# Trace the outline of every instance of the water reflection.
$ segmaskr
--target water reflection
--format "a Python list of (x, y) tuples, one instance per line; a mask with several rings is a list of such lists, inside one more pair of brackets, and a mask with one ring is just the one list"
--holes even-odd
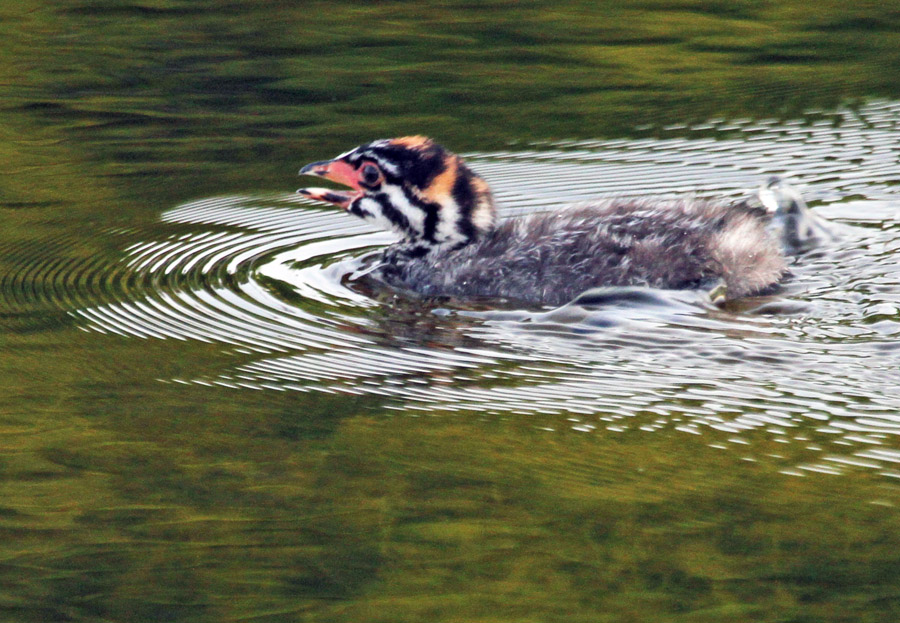
[[(72, 313), (90, 330), (141, 338), (195, 340), (228, 346), (238, 359), (232, 367), (169, 380), (227, 387), (383, 396), (403, 411), (572, 416), (544, 427), (618, 432), (634, 429), (649, 433), (668, 428), (685, 433), (726, 432), (736, 444), (751, 430), (788, 442), (816, 438), (815, 452), (840, 456), (794, 466), (796, 455), (786, 459), (786, 470), (829, 469), (865, 464), (890, 472), (890, 456), (865, 454), (865, 463), (851, 462), (855, 447), (874, 444), (872, 435), (895, 435), (900, 429), (896, 413), (900, 400), (893, 377), (900, 361), (895, 337), (900, 331), (900, 272), (894, 259), (900, 227), (896, 178), (896, 130), (900, 104), (880, 101), (856, 113), (846, 110), (793, 123), (718, 121), (694, 128), (678, 128), (684, 138), (574, 142), (536, 145), (527, 151), (467, 155), (472, 164), (493, 185), (503, 212), (510, 216), (610, 194), (670, 194), (690, 191), (737, 197), (772, 173), (790, 173), (821, 213), (836, 222), (841, 242), (797, 258), (792, 277), (779, 294), (716, 306), (697, 293), (593, 292), (557, 310), (540, 311), (432, 308), (363, 286), (365, 250), (389, 243), (392, 238), (338, 212), (311, 208), (297, 196), (231, 197), (192, 202), (163, 214), (174, 231), (163, 240), (142, 240), (141, 232), (124, 232), (126, 260), (112, 271), (89, 271), (108, 304), (76, 305)], [(31, 276), (31, 280), (60, 279), (57, 271)]]
[[(897, 103), (877, 100), (858, 110), (801, 110), (874, 94), (896, 97), (898, 15), (878, 3), (818, 2), (814, 12), (800, 2), (467, 2), (291, 3), (166, 0), (20, 0), (4, 3), (2, 15), (0, 253), (0, 619), (24, 623), (54, 621), (572, 621), (804, 621), (881, 623), (899, 618), (900, 494), (895, 382), (897, 329)], [(293, 189), (296, 166), (369, 139), (412, 132), (430, 134), (469, 158), (493, 182), (511, 215), (602, 195), (689, 191), (736, 197), (773, 172), (792, 171), (808, 197), (843, 227), (845, 244), (802, 259), (782, 294), (718, 307), (667, 293), (635, 307), (583, 304), (539, 312), (408, 305), (354, 279), (368, 250), (388, 242), (352, 219), (267, 192)], [(528, 139), (567, 136), (629, 138), (528, 144)]]

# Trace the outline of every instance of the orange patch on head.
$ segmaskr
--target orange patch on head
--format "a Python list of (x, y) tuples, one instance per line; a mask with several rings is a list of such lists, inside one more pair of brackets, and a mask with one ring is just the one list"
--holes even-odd
[(422, 195), (427, 199), (433, 202), (440, 203), (448, 197), (450, 197), (458, 176), (458, 168), (459, 162), (458, 157), (454, 155), (450, 155), (446, 160), (446, 168), (438, 175), (434, 178), (427, 188), (421, 189)]
[(473, 176), (472, 181), (472, 185), (475, 190), (476, 194), (481, 195), (490, 193), (490, 189), (488, 185), (484, 180), (477, 176)]
[(423, 148), (432, 142), (428, 137), (417, 135), (415, 136), (410, 136), (395, 138), (390, 140), (390, 144), (407, 148), (418, 149)]

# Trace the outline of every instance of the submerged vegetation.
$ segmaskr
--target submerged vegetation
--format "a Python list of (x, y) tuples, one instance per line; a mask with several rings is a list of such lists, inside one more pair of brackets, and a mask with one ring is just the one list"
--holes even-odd
[(805, 443), (750, 439), (752, 453), (717, 433), (570, 431), (553, 417), (483, 418), (478, 413), (400, 414), (386, 401), (352, 396), (256, 391), (173, 383), (237, 355), (215, 344), (128, 339), (84, 332), (56, 301), (60, 281), (28, 282), (38, 266), (52, 277), (71, 261), (92, 258), (64, 287), (78, 304), (89, 305), (109, 295), (80, 276), (121, 261), (120, 230), (156, 223), (162, 210), (194, 197), (290, 188), (298, 165), (376, 137), (425, 132), (458, 150), (499, 148), (534, 140), (678, 133), (665, 127), (717, 117), (787, 117), (806, 109), (900, 94), (900, 5), (896, 2), (706, 1), (307, 2), (148, 0), (17, 0), (0, 7), (0, 168), (4, 172), (0, 206), (0, 619), (14, 621), (477, 621), (866, 623), (900, 620), (900, 522), (897, 474), (850, 468), (844, 475), (785, 476), (783, 454), (803, 462)]
[[(45, 434), (19, 437), (18, 452), (5, 451), (2, 510), (3, 610), (19, 621), (73, 620), (462, 621), (704, 621), (881, 622), (899, 615), (900, 529), (898, 488), (865, 472), (788, 478), (773, 469), (776, 459), (747, 462), (739, 452), (709, 447), (708, 440), (678, 432), (585, 434), (536, 430), (534, 421), (484, 421), (468, 414), (427, 418), (360, 416), (333, 412), (330, 431), (299, 430), (296, 403), (208, 390), (192, 392), (207, 406), (165, 407), (108, 408), (103, 419), (66, 417), (65, 430), (44, 419)], [(745, 448), (759, 458), (778, 452), (781, 445), (759, 437)], [(309, 404), (327, 411), (342, 401), (317, 398)]]
[[(872, 96), (891, 96), (900, 88), (900, 52), (896, 43), (900, 12), (896, 3), (822, 1), (813, 9), (802, 2), (734, 1), (548, 2), (502, 0), (491, 2), (314, 2), (291, 4), (166, 1), (74, 0), (52, 3), (24, 0), (4, 8), (3, 45), (11, 78), (2, 105), (54, 126), (86, 147), (94, 168), (115, 175), (205, 176), (244, 189), (248, 179), (283, 184), (286, 162), (307, 162), (314, 154), (331, 153), (374, 137), (421, 133), (434, 136), (456, 150), (497, 148), (514, 141), (631, 135), (637, 127), (706, 120), (711, 117), (789, 117), (809, 109)], [(249, 167), (220, 166), (223, 161)]]

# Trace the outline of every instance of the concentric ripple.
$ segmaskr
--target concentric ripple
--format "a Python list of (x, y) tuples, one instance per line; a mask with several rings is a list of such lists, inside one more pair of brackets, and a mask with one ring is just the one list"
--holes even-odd
[(129, 232), (123, 260), (115, 266), (96, 258), (73, 263), (40, 261), (36, 249), (5, 249), (21, 268), (2, 276), (7, 306), (25, 310), (36, 301), (60, 301), (86, 330), (134, 338), (195, 341), (217, 344), (238, 357), (232, 368), (171, 380), (242, 388), (382, 395), (389, 407), (411, 411), (461, 411), (526, 415), (545, 428), (569, 427), (586, 432), (671, 429), (697, 434), (719, 430), (723, 446), (742, 447), (757, 432), (774, 441), (803, 445), (810, 460), (787, 470), (839, 471), (858, 464), (900, 477), (900, 391), (896, 388), (900, 358), (900, 146), (900, 102), (876, 102), (858, 111), (815, 112), (795, 122), (714, 120), (700, 126), (653, 128), (654, 137), (641, 140), (574, 141), (535, 145), (526, 151), (467, 154), (468, 161), (492, 184), (505, 216), (552, 208), (601, 196), (694, 193), (739, 197), (771, 174), (787, 174), (823, 215), (840, 224), (843, 238), (837, 246), (801, 257), (783, 294), (714, 307), (699, 294), (646, 292), (638, 297), (595, 292), (559, 309), (546, 311), (430, 309), (384, 292), (370, 292), (356, 279), (367, 251), (391, 242), (390, 236), (334, 210), (322, 210), (293, 195), (217, 198), (184, 204), (162, 215), (172, 233), (160, 239)]
[[(165, 240), (134, 244), (128, 248), (126, 266), (131, 281), (142, 290), (143, 296), (114, 304), (83, 309), (76, 312), (93, 329), (137, 337), (189, 339), (233, 345), (245, 352), (285, 352), (297, 349), (351, 347), (361, 341), (358, 337), (333, 328), (327, 317), (313, 316), (301, 307), (290, 305), (272, 296), (260, 281), (247, 278), (260, 261), (284, 249), (312, 249), (312, 257), (329, 257), (335, 253), (377, 243), (377, 238), (358, 235), (365, 230), (351, 221), (334, 224), (331, 215), (282, 207), (293, 202), (293, 197), (254, 200), (238, 197), (193, 203), (166, 214), (165, 219), (170, 222), (201, 222), (230, 228), (175, 234)], [(330, 236), (343, 236), (344, 242), (337, 245), (327, 243)], [(310, 300), (328, 301), (327, 292), (320, 296), (311, 293)], [(242, 217), (246, 218), (239, 232), (231, 229)]]

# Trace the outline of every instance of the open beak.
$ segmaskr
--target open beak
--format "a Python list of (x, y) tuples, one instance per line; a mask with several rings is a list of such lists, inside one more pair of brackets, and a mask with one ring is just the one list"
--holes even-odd
[(345, 161), (338, 159), (337, 160), (316, 162), (306, 165), (299, 171), (299, 175), (307, 175), (320, 177), (354, 189), (350, 191), (321, 188), (302, 188), (297, 190), (298, 193), (315, 200), (334, 204), (344, 209), (348, 209), (351, 202), (365, 193), (358, 183), (355, 169)]

